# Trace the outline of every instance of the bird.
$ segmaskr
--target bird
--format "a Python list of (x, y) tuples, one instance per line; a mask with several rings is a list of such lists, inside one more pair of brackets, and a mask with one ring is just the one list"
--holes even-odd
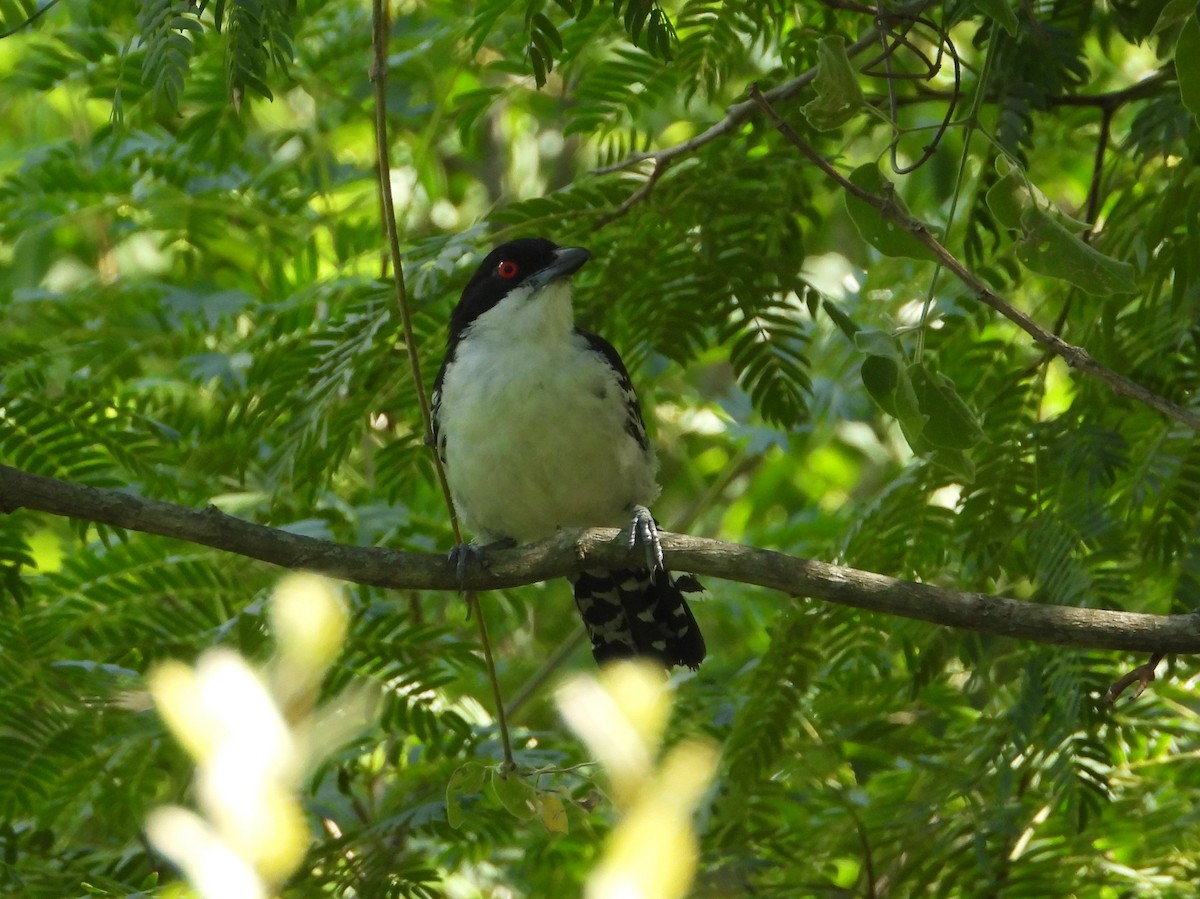
[(592, 258), (588, 250), (533, 237), (511, 240), (492, 249), (471, 276), (450, 316), (445, 356), (431, 395), (432, 441), (441, 461), (458, 517), (476, 542), (451, 551), (464, 577), (466, 558), (495, 548), (543, 540), (560, 528), (629, 526), (631, 546), (645, 547), (645, 565), (626, 569), (588, 569), (571, 577), (574, 597), (598, 664), (638, 656), (695, 670), (707, 654), (704, 639), (683, 594), (702, 589), (691, 575), (673, 576), (665, 570), (657, 525), (648, 506), (658, 495), (657, 462), (629, 374), (616, 349), (605, 339), (575, 325), (570, 278)]

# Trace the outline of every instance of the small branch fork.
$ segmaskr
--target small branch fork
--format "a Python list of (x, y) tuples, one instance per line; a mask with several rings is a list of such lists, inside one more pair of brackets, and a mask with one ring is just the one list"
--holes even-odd
[[(294, 570), (305, 570), (360, 584), (394, 589), (477, 590), (513, 587), (564, 576), (589, 568), (623, 568), (644, 562), (641, 547), (629, 550), (627, 535), (612, 529), (563, 531), (540, 543), (490, 554), (486, 571), (472, 565), (462, 586), (455, 566), (443, 555), (341, 545), (259, 525), (224, 514), (212, 506), (201, 510), (31, 474), (0, 464), (0, 514), (23, 508), (191, 542)], [(806, 597), (966, 630), (1057, 645), (1151, 653), (1200, 654), (1200, 616), (1193, 614), (1160, 615), (1031, 603), (987, 594), (962, 592), (745, 546), (663, 532), (659, 534), (669, 568), (777, 590), (791, 597)]]
[(1009, 303), (984, 283), (935, 238), (925, 223), (905, 213), (890, 199), (873, 194), (852, 183), (798, 134), (775, 110), (768, 96), (752, 85), (750, 89), (751, 101), (762, 109), (779, 132), (808, 159), (849, 194), (875, 208), (933, 252), (939, 264), (953, 273), (971, 290), (975, 298), (1014, 323), (1047, 350), (1062, 358), (1072, 367), (1107, 384), (1115, 393), (1138, 401), (1195, 430), (1200, 430), (1200, 415), (1172, 402), (1098, 362), (1082, 348), (1068, 343), (1055, 334), (1043, 328), (1027, 315)]
[(1105, 696), (1105, 703), (1110, 706), (1132, 685), (1137, 684), (1130, 697), (1131, 700), (1138, 698), (1156, 677), (1155, 670), (1166, 654), (1156, 650), (1147, 662), (1133, 669), (1112, 684)]

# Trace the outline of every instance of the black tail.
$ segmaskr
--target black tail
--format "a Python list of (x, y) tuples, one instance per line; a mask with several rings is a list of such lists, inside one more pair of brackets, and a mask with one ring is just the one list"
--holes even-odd
[(642, 656), (659, 660), (667, 668), (680, 664), (695, 669), (705, 657), (706, 647), (698, 625), (682, 594), (702, 589), (693, 577), (686, 575), (674, 578), (662, 571), (653, 577), (648, 569), (586, 570), (572, 579), (576, 603), (591, 641), (594, 659), (601, 664), (614, 659)]

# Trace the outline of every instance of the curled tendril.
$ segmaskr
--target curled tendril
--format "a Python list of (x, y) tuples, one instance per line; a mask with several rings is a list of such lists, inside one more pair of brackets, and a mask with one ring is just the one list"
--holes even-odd
[[(918, 11), (908, 13), (888, 11), (878, 5), (873, 11), (880, 34), (881, 52), (862, 67), (861, 72), (868, 77), (881, 78), (886, 82), (890, 119), (896, 123), (900, 101), (897, 96), (896, 83), (900, 81), (929, 81), (940, 73), (946, 59), (950, 60), (953, 70), (953, 87), (948, 99), (942, 94), (924, 99), (918, 94), (916, 101), (944, 102), (946, 106), (943, 118), (920, 156), (911, 164), (901, 165), (898, 158), (898, 145), (905, 132), (898, 125), (889, 146), (891, 169), (898, 174), (910, 174), (931, 158), (949, 127), (961, 95), (961, 59), (954, 43), (945, 28)], [(894, 59), (902, 51), (920, 63), (917, 71), (907, 72), (895, 70)], [(934, 53), (927, 52), (929, 47), (935, 47)]]

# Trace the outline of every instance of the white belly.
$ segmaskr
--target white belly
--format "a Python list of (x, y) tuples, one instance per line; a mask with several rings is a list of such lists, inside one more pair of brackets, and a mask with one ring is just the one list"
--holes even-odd
[(479, 353), (464, 340), (442, 386), (441, 428), (446, 440), (446, 472), (458, 512), (467, 529), (485, 542), (507, 537), (523, 543), (548, 536), (560, 527), (625, 526), (629, 507), (634, 504), (648, 505), (657, 495), (654, 452), (642, 448), (627, 430), (624, 400), (600, 356), (586, 349), (582, 339), (573, 337), (554, 347), (513, 344)]

